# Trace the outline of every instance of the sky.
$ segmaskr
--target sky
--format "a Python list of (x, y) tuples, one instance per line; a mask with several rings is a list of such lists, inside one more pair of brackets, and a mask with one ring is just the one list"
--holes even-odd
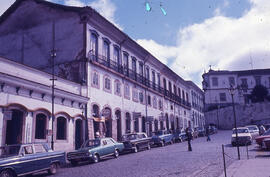
[[(185, 80), (192, 80), (201, 88), (202, 74), (208, 71), (210, 67), (215, 70), (241, 70), (270, 68), (270, 0), (47, 0), (49, 1), (61, 4), (75, 6), (90, 6), (95, 9), (102, 15), (114, 24), (163, 63), (167, 65), (175, 72)], [(16, 0), (0, 0), (0, 14), (1, 14)], [(146, 4), (149, 4), (150, 10), (146, 8)], [(162, 12), (162, 7), (166, 13)]]

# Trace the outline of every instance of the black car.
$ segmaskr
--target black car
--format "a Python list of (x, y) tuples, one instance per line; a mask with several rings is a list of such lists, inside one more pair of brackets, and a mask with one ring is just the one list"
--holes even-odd
[(146, 149), (150, 150), (151, 148), (151, 138), (147, 137), (148, 136), (144, 133), (129, 133), (131, 134), (126, 134), (122, 136), (122, 142), (124, 145), (124, 151), (132, 151), (136, 153), (137, 152), (142, 149)]
[(205, 136), (206, 132), (204, 128), (200, 127), (198, 128), (197, 129), (199, 138), (200, 137), (201, 137)]

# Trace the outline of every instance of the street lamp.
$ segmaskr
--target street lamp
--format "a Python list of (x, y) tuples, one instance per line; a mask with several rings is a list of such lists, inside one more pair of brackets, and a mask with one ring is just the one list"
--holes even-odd
[(234, 118), (234, 126), (236, 133), (236, 143), (238, 155), (238, 160), (240, 160), (239, 143), (238, 142), (238, 134), (236, 122), (236, 117), (235, 108), (234, 99), (234, 95), (236, 90), (237, 89), (232, 86), (234, 85), (230, 85), (229, 91), (231, 95), (232, 99), (233, 112)]

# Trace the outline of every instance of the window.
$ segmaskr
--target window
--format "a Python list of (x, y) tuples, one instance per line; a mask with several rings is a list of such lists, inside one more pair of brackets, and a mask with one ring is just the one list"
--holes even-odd
[(144, 96), (143, 91), (140, 91), (139, 94), (139, 99), (140, 103), (143, 103), (144, 101)]
[(113, 59), (114, 61), (118, 66), (122, 64), (120, 59), (120, 55), (118, 46), (114, 46), (114, 52)]
[(146, 80), (147, 78), (146, 83), (148, 87), (150, 84), (149, 80), (150, 82), (150, 78), (149, 67), (146, 67)]
[(117, 79), (115, 82), (115, 94), (117, 95), (121, 95), (121, 84)]
[(157, 80), (158, 84), (157, 82), (159, 88), (160, 86), (160, 73), (157, 73)]
[(57, 127), (56, 138), (59, 140), (65, 140), (67, 137), (67, 132), (66, 134), (67, 128), (67, 123), (66, 118), (62, 117), (58, 117), (57, 120)]
[(182, 98), (185, 102), (185, 97), (184, 90), (182, 90)]
[(218, 78), (217, 77), (213, 77), (212, 80), (212, 86), (218, 86)]
[(109, 77), (105, 77), (104, 82), (104, 89), (108, 91), (112, 90), (111, 89), (111, 81)]
[(186, 101), (189, 102), (189, 96), (187, 92), (186, 93)]
[(176, 85), (174, 85), (174, 94), (177, 95), (177, 92)]
[(130, 133), (130, 132), (131, 128), (130, 130), (131, 122), (131, 118), (129, 113), (126, 113), (126, 133)]
[(99, 76), (97, 72), (93, 72), (92, 77), (92, 85), (98, 87), (99, 85)]
[(141, 61), (139, 64), (139, 73), (142, 77), (143, 75), (143, 63)]
[(255, 79), (256, 85), (261, 85), (261, 76), (255, 76)]
[(241, 81), (241, 86), (243, 90), (243, 92), (247, 92), (248, 87), (247, 82), (247, 78), (242, 78)]
[(91, 33), (90, 42), (90, 59), (93, 60), (97, 60), (98, 58), (97, 59), (98, 53), (98, 35), (94, 33)]
[(110, 55), (109, 46), (109, 42), (106, 40), (104, 40), (103, 45), (103, 53), (104, 59), (108, 61), (109, 63), (110, 58), (109, 53)]
[(161, 99), (159, 99), (158, 103), (160, 111), (161, 110), (163, 109), (163, 105)]
[(235, 85), (235, 81), (234, 77), (229, 77), (229, 85), (235, 86), (233, 85)]
[(181, 90), (182, 89), (178, 88), (178, 95), (181, 99)]
[(172, 93), (172, 85), (170, 81), (169, 82), (169, 92)]
[(123, 57), (124, 70), (124, 74), (128, 76), (129, 75), (129, 71), (128, 70), (129, 66), (128, 53), (124, 52)]
[(32, 145), (27, 145), (29, 146), (25, 146), (24, 149), (24, 154), (33, 154), (33, 149)]
[(37, 114), (36, 117), (35, 135), (35, 139), (46, 139), (46, 131), (47, 123), (47, 119), (46, 115), (39, 113), (41, 114)]
[(152, 96), (148, 95), (148, 105), (151, 105), (151, 97)]
[(156, 108), (157, 108), (157, 99), (154, 95), (153, 100), (153, 107)]
[(167, 79), (163, 78), (163, 86), (165, 91), (167, 88), (166, 84), (166, 80)]
[(226, 94), (224, 93), (219, 93), (220, 99), (220, 101), (226, 101), (227, 99), (226, 98)]
[(127, 84), (125, 84), (124, 95), (125, 97), (129, 99), (130, 97), (130, 92), (129, 85)]
[(136, 101), (137, 103), (138, 99), (138, 93), (137, 89), (133, 88), (132, 94), (133, 96), (133, 101)]
[(155, 89), (156, 80), (155, 77), (155, 72), (156, 71), (152, 70), (152, 79), (153, 85), (153, 89)]
[(136, 58), (134, 57), (132, 57), (132, 69), (135, 74), (136, 72)]

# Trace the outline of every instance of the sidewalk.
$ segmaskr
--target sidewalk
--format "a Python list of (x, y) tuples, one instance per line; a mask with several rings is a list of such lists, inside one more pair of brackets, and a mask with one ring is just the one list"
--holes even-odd
[[(235, 162), (228, 167), (227, 168), (227, 177), (270, 177), (270, 158), (269, 156), (267, 157), (261, 157), (253, 159), (248, 159), (250, 160), (244, 159), (246, 160), (240, 160)], [(225, 177), (224, 172), (223, 173), (220, 177)]]

